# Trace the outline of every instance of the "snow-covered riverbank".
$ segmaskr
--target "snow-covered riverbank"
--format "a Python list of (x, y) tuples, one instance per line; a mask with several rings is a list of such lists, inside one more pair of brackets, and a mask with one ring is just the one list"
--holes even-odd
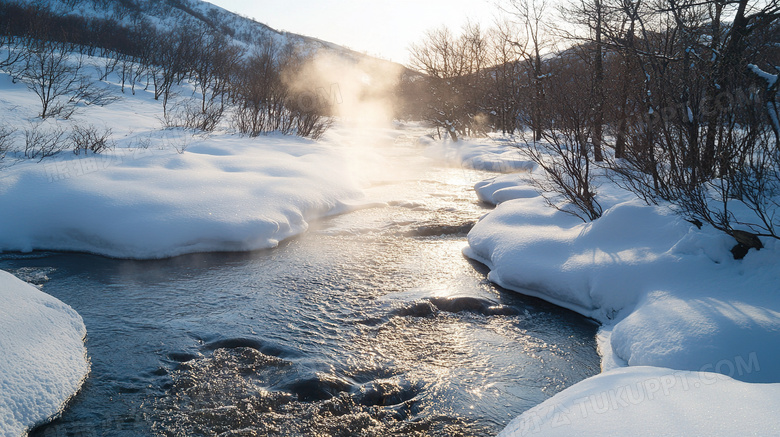
[(195, 252), (218, 251), (242, 251), (274, 247), (280, 241), (307, 230), (309, 220), (342, 211), (346, 200), (358, 195), (343, 175), (342, 159), (336, 151), (310, 141), (280, 137), (264, 137), (258, 140), (224, 136), (194, 140), (181, 155), (175, 151), (116, 150), (96, 157), (67, 156), (41, 163), (23, 162), (0, 172), (0, 249), (6, 251), (52, 250), (79, 251), (124, 258), (160, 258)]
[(69, 306), (4, 271), (0, 272), (0, 363), (0, 437), (18, 437), (34, 426), (48, 421), (59, 414), (65, 403), (78, 390), (89, 371), (89, 363), (83, 341), (86, 331), (82, 318)]
[[(606, 213), (591, 224), (548, 207), (529, 182), (530, 173), (503, 175), (476, 185), (479, 199), (499, 205), (472, 229), (464, 254), (491, 267), (489, 279), (506, 288), (544, 299), (600, 321), (599, 341), (604, 374), (579, 383), (517, 418), (504, 432), (505, 436), (596, 434), (623, 435), (770, 435), (780, 433), (775, 413), (780, 410), (780, 347), (780, 245), (768, 239), (762, 251), (752, 250), (744, 260), (734, 260), (729, 250), (737, 243), (731, 237), (707, 227), (700, 230), (663, 207), (647, 206), (603, 180), (599, 196)], [(476, 154), (483, 144), (472, 142), (464, 146), (473, 150), (467, 156)], [(488, 139), (486, 149), (491, 150), (496, 144)]]
[[(15, 130), (10, 138), (15, 144), (0, 164), (0, 251), (62, 250), (87, 252), (121, 258), (160, 258), (195, 252), (218, 251), (242, 251), (274, 247), (280, 241), (307, 230), (309, 220), (344, 211), (346, 202), (360, 195), (346, 169), (344, 155), (339, 145), (280, 135), (272, 135), (249, 138), (223, 132), (204, 135), (181, 129), (165, 129), (160, 126), (161, 108), (149, 92), (138, 90), (136, 95), (114, 91), (124, 100), (104, 107), (82, 107), (70, 120), (35, 120), (37, 108), (34, 96), (23, 84), (13, 84), (7, 75), (0, 75), (0, 111), (7, 115), (0, 126)], [(23, 158), (24, 138), (36, 133), (51, 138), (59, 132), (91, 125), (101, 132), (109, 128), (115, 148), (98, 154), (76, 155), (69, 149), (39, 160)]]
[[(253, 138), (240, 137), (225, 131), (209, 134), (164, 127), (161, 105), (151, 91), (121, 92), (118, 85), (106, 81), (101, 85), (121, 101), (105, 106), (80, 106), (69, 119), (39, 119), (40, 103), (24, 84), (12, 81), (8, 74), (0, 74), (0, 221), (0, 252), (47, 250), (88, 252), (118, 258), (160, 258), (205, 251), (243, 251), (275, 247), (279, 242), (305, 231), (311, 220), (347, 210), (347, 202), (361, 195), (348, 170), (341, 145), (275, 134)], [(0, 435), (16, 437), (56, 416), (78, 390), (89, 369), (82, 339), (86, 332), (81, 317), (67, 305), (0, 270)], [(72, 135), (79, 130), (104, 136), (109, 147), (100, 153), (73, 154)]]

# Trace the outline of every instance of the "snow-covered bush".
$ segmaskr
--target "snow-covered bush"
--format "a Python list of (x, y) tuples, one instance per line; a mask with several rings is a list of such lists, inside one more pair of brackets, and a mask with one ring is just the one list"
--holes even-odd
[(85, 154), (90, 151), (95, 154), (114, 149), (115, 145), (111, 138), (112, 133), (111, 129), (100, 130), (96, 127), (91, 125), (85, 127), (77, 125), (73, 127), (69, 138), (73, 147), (74, 153), (78, 155), (83, 150)]

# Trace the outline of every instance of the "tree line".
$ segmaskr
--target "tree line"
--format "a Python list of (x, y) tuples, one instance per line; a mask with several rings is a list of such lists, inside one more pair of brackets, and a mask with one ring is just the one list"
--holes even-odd
[[(85, 67), (85, 59), (98, 60), (98, 82), (112, 76), (117, 78), (122, 92), (135, 93), (138, 88), (153, 92), (154, 99), (161, 102), (167, 125), (212, 131), (225, 119), (240, 133), (254, 136), (272, 131), (318, 138), (332, 122), (330, 102), (300, 97), (293, 86), (299, 67), (310, 60), (308, 55), (291, 45), (281, 46), (269, 37), (260, 34), (252, 44), (238, 44), (222, 29), (203, 21), (183, 20), (171, 28), (158, 28), (143, 16), (132, 2), (118, 2), (120, 15), (109, 18), (57, 15), (37, 5), (0, 4), (0, 69), (25, 83), (41, 100), (40, 118), (57, 117), (68, 118), (77, 103), (104, 104), (111, 100), (110, 96)], [(182, 85), (192, 86), (192, 96), (181, 96)], [(177, 103), (172, 106), (174, 96)]]
[(612, 180), (652, 204), (668, 202), (697, 226), (706, 223), (735, 237), (742, 247), (738, 251), (762, 247), (757, 237), (779, 238), (780, 158), (780, 130), (777, 77), (780, 72), (780, 4), (775, 0), (578, 0), (556, 9), (542, 0), (509, 0), (503, 4), (506, 19), (488, 31), (469, 23), (458, 34), (444, 27), (428, 33), (425, 39), (411, 48), (412, 66), (427, 75), (404, 83), (406, 90), (428, 90), (416, 103), (420, 114), (454, 139), (487, 131), (524, 132), (524, 151), (543, 168), (548, 177), (538, 182), (552, 205), (587, 220), (597, 219), (602, 213), (596, 194), (594, 168), (606, 168)]

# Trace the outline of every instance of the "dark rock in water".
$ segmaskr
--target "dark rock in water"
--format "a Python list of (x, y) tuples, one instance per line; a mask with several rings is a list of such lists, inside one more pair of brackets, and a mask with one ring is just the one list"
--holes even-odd
[(764, 247), (759, 238), (754, 234), (749, 232), (738, 230), (733, 230), (729, 233), (737, 240), (738, 244), (734, 246), (731, 250), (734, 259), (739, 260), (744, 259), (744, 258), (752, 247), (758, 250)]
[(482, 313), (484, 309), (494, 304), (493, 302), (483, 299), (472, 297), (435, 297), (430, 299), (431, 303), (436, 306), (439, 310), (452, 313), (456, 313), (466, 311)]
[(222, 349), (249, 348), (259, 350), (263, 347), (263, 343), (260, 339), (244, 338), (228, 338), (214, 341), (204, 345), (204, 349), (212, 351), (218, 349)]
[(439, 310), (452, 313), (467, 312), (472, 312), (488, 316), (491, 315), (515, 315), (519, 313), (516, 309), (498, 304), (490, 300), (467, 296), (465, 297), (437, 297), (430, 299), (431, 303)]
[(415, 302), (405, 307), (396, 310), (391, 313), (391, 316), (429, 317), (440, 311), (450, 313), (470, 312), (487, 316), (508, 315), (515, 315), (520, 314), (518, 310), (514, 308), (498, 304), (490, 300), (475, 297), (463, 296), (457, 297), (434, 297), (421, 301)]
[(512, 316), (519, 315), (520, 311), (515, 308), (503, 305), (495, 305), (487, 308), (485, 314), (493, 316)]
[(353, 387), (348, 381), (334, 376), (326, 375), (318, 375), (313, 377), (296, 381), (282, 388), (297, 396), (298, 400), (304, 402), (310, 402), (330, 399), (342, 392), (350, 392)]
[(291, 350), (270, 342), (252, 338), (227, 338), (213, 341), (204, 345), (203, 349), (207, 351), (213, 351), (217, 349), (228, 349), (247, 348), (254, 349), (268, 355), (279, 357), (285, 357), (296, 356), (295, 352)]
[(391, 315), (396, 316), (403, 317), (407, 316), (416, 317), (425, 317), (435, 314), (436, 309), (431, 302), (427, 301), (422, 301), (413, 303), (409, 306), (398, 309), (392, 312)]
[(458, 225), (428, 225), (420, 226), (413, 230), (405, 233), (406, 236), (419, 237), (439, 236), (446, 235), (466, 235), (474, 226), (476, 222), (471, 221)]
[(366, 406), (391, 406), (405, 403), (414, 399), (420, 391), (418, 387), (406, 381), (384, 380), (377, 380), (364, 385), (360, 389), (359, 393), (355, 395), (356, 402)]
[(189, 361), (198, 358), (198, 355), (192, 353), (184, 352), (173, 352), (168, 354), (168, 358), (172, 361), (181, 363)]

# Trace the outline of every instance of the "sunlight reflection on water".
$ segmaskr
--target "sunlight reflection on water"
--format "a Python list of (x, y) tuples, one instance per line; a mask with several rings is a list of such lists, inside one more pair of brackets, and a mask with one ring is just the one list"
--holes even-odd
[(408, 174), (399, 170), (388, 183), (368, 187), (368, 201), (386, 205), (363, 209), (313, 224), (309, 232), (270, 251), (224, 254), (199, 254), (158, 261), (113, 260), (80, 254), (1, 256), (0, 267), (39, 280), (44, 290), (74, 307), (83, 317), (88, 329), (87, 347), (93, 364), (91, 376), (62, 418), (30, 435), (198, 435), (488, 435), (497, 432), (513, 417), (568, 386), (598, 372), (594, 324), (573, 313), (496, 288), (486, 280), (484, 269), (460, 255), (470, 224), (486, 212), (472, 193), (472, 182), (488, 175), (469, 170), (435, 165), (420, 157), (414, 143), (389, 147), (385, 165), (416, 170)]

